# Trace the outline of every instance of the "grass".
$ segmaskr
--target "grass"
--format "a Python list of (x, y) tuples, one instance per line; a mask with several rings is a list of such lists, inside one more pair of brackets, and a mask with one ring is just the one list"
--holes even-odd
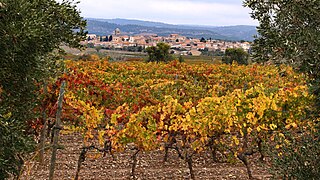
[(182, 56), (185, 60), (186, 63), (191, 64), (197, 64), (206, 63), (213, 64), (217, 64), (221, 63), (221, 57), (217, 57), (205, 56)]
[[(82, 51), (77, 50), (73, 49), (68, 49), (63, 47), (64, 51), (65, 49), (67, 53), (68, 54), (63, 57), (66, 59), (70, 59), (74, 60), (79, 59), (80, 56), (84, 54), (96, 54), (101, 58), (108, 56), (112, 59), (116, 61), (118, 60), (133, 61), (145, 61), (148, 57), (146, 53), (136, 52), (131, 52), (112, 50), (105, 50), (103, 49), (98, 52), (93, 48), (87, 48), (86, 50)], [(208, 56), (191, 56), (186, 55), (182, 56), (186, 63), (191, 64), (200, 64), (204, 63), (213, 64), (220, 64), (221, 62), (221, 56), (214, 56), (216, 57)], [(177, 60), (179, 56), (176, 56)]]

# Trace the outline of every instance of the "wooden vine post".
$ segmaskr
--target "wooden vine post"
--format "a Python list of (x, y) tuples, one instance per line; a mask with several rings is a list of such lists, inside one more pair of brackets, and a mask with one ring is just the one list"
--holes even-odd
[(61, 85), (60, 90), (58, 101), (58, 107), (56, 116), (56, 120), (55, 125), (53, 129), (53, 135), (54, 133), (53, 141), (52, 152), (50, 168), (49, 173), (49, 180), (53, 180), (55, 165), (57, 149), (58, 147), (59, 133), (62, 127), (61, 126), (61, 121), (60, 121), (62, 110), (62, 105), (65, 89), (65, 81), (63, 81)]

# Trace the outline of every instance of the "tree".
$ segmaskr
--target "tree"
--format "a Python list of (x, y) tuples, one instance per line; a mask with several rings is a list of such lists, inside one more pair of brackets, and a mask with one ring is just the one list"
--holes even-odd
[(172, 60), (172, 56), (171, 56), (169, 51), (171, 46), (165, 43), (161, 42), (156, 45), (158, 46), (153, 46), (146, 48), (146, 50), (149, 56), (148, 58), (148, 62), (167, 62), (171, 60)]
[(247, 65), (248, 63), (249, 54), (246, 52), (241, 48), (229, 48), (227, 49), (226, 50), (225, 55), (222, 59), (222, 63), (223, 62), (227, 64), (232, 64), (233, 61), (237, 62), (238, 64), (242, 64)]
[(206, 41), (204, 37), (203, 36), (200, 40), (200, 42), (202, 42), (206, 43)]
[(181, 54), (178, 59), (180, 63), (185, 62), (184, 58), (183, 58)]
[[(245, 0), (244, 5), (252, 9), (251, 17), (259, 21), (259, 25), (257, 28), (259, 34), (254, 41), (252, 50), (253, 52), (253, 61), (260, 62), (272, 61), (276, 64), (284, 63), (289, 64), (301, 71), (309, 75), (310, 79), (310, 89), (316, 98), (313, 112), (308, 112), (309, 116), (305, 119), (311, 121), (319, 117), (320, 113), (320, 30), (320, 0), (290, 0), (286, 1), (274, 0), (264, 1), (266, 0)], [(319, 153), (320, 141), (320, 128), (318, 123), (315, 128), (315, 132), (303, 130), (304, 131), (299, 139), (295, 140), (286, 147), (286, 155), (280, 158), (273, 158), (276, 162), (277, 168), (275, 173), (281, 176), (285, 179), (318, 179), (320, 175), (320, 157)]]
[(113, 36), (111, 35), (110, 34), (108, 41), (111, 42), (113, 40)]
[(142, 46), (138, 46), (137, 48), (137, 52), (142, 52), (143, 51), (143, 47)]
[(107, 35), (106, 38), (105, 37), (103, 41), (108, 42), (109, 38)]
[(88, 43), (87, 46), (87, 48), (95, 48), (94, 43)]
[(0, 83), (0, 129), (1, 133), (0, 140), (0, 179), (8, 178), (9, 174), (18, 175), (24, 161), (24, 156), (32, 149), (33, 139), (26, 125), (31, 120), (35, 119), (37, 115), (34, 110), (39, 100), (38, 92), (40, 87), (36, 84), (41, 84), (50, 75), (51, 69), (55, 68), (57, 58), (53, 55), (59, 48), (62, 44), (77, 48), (81, 47), (79, 42), (86, 39), (84, 30), (86, 23), (79, 14), (75, 4), (67, 0), (65, 0), (59, 3), (54, 0), (43, 0), (39, 1), (21, 0), (1, 0), (0, 5)]
[(289, 63), (297, 67), (304, 72), (308, 72), (313, 75), (319, 76), (320, 48), (320, 10), (319, 12), (320, 5), (320, 1), (316, 0), (306, 0), (302, 1), (296, 0), (285, 1), (275, 0), (266, 1), (262, 0), (245, 0), (244, 5), (252, 9), (252, 18), (258, 20), (260, 24), (257, 28), (259, 35), (254, 41), (253, 47), (254, 57), (253, 61), (262, 62), (271, 60), (276, 63)]
[(94, 47), (97, 52), (98, 54), (102, 48), (102, 46), (100, 45), (96, 45), (98, 46), (94, 46)]
[(311, 89), (317, 97), (317, 105), (320, 109), (320, 88), (319, 84), (320, 80), (320, 10), (320, 1), (316, 0), (308, 0), (300, 1), (296, 0), (284, 1), (274, 0), (268, 1), (258, 0), (244, 0), (244, 5), (252, 9), (252, 18), (258, 20), (260, 24), (257, 28), (259, 35), (254, 41), (252, 49), (254, 57), (253, 56), (253, 61), (259, 62), (272, 61), (277, 64), (282, 63), (286, 63), (292, 65), (301, 71), (310, 75), (311, 79), (314, 79)]

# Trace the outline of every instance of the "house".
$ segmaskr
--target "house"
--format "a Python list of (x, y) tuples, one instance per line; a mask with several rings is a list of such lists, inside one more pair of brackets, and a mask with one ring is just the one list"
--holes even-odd
[(192, 50), (188, 52), (190, 53), (188, 54), (191, 54), (193, 56), (200, 56), (201, 54), (201, 52), (197, 50)]
[(197, 44), (197, 48), (202, 50), (205, 49), (206, 45), (205, 47), (205, 43), (201, 42), (198, 42)]
[(129, 36), (125, 35), (121, 36), (120, 36), (123, 42), (124, 41), (129, 41)]
[(251, 47), (249, 42), (245, 42), (240, 44), (241, 48), (243, 48), (245, 50), (249, 50), (250, 48)]
[(95, 34), (87, 34), (86, 36), (89, 41), (89, 39), (92, 40), (96, 40), (97, 39), (97, 35)]
[(113, 36), (112, 38), (112, 42), (122, 42), (122, 38), (119, 36)]
[[(251, 42), (230, 42), (219, 40), (214, 40), (210, 39), (205, 42), (201, 42), (200, 39), (187, 37), (176, 34), (172, 34), (166, 37), (160, 36), (156, 34), (145, 33), (138, 35), (131, 36), (127, 35), (120, 35), (120, 28), (115, 28), (113, 35), (107, 36), (98, 36), (94, 34), (87, 34), (87, 39), (80, 44), (86, 44), (91, 43), (105, 47), (114, 48), (120, 48), (134, 46), (140, 46), (144, 47), (156, 46), (160, 42), (165, 42), (169, 44), (172, 49), (179, 51), (186, 51), (194, 56), (198, 56), (202, 53), (198, 50), (203, 50), (207, 49), (209, 51), (213, 51), (220, 50), (224, 52), (227, 48), (241, 48), (248, 51), (251, 47)], [(110, 36), (112, 36), (112, 42), (105, 41), (107, 38), (111, 40)], [(180, 53), (185, 54), (184, 52)]]
[(179, 34), (170, 34), (170, 37), (173, 38), (178, 38), (179, 36)]

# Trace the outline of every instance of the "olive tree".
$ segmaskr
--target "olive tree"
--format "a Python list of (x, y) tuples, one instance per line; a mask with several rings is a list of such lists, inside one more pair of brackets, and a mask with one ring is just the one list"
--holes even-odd
[(258, 62), (262, 62), (271, 60), (277, 63), (288, 63), (294, 65), (303, 71), (315, 75), (319, 73), (320, 51), (320, 1), (316, 0), (285, 0), (287, 1), (279, 0), (244, 0), (244, 5), (252, 9), (251, 17), (259, 21), (259, 26), (257, 27), (258, 35), (253, 44), (254, 60)]
[(147, 61), (150, 62), (167, 62), (172, 60), (172, 57), (169, 52), (170, 48), (170, 45), (160, 42), (162, 43), (158, 43), (157, 46), (153, 46), (146, 48), (146, 50), (149, 56)]
[(258, 35), (254, 41), (252, 50), (253, 52), (253, 61), (259, 62), (272, 61), (275, 63), (284, 63), (292, 65), (301, 71), (307, 73), (313, 81), (312, 86), (313, 93), (318, 96), (317, 104), (320, 108), (320, 90), (318, 85), (320, 81), (320, 4), (319, 0), (268, 0), (245, 0), (244, 5), (252, 10), (251, 17), (259, 21), (259, 26), (257, 27)]
[(59, 46), (66, 45), (73, 47), (81, 47), (80, 41), (84, 39), (86, 34), (84, 30), (86, 23), (81, 16), (73, 1), (65, 0), (58, 2), (54, 0), (1, 0), (0, 3), (0, 99), (0, 129), (1, 133), (0, 140), (0, 179), (6, 178), (11, 174), (18, 175), (24, 160), (24, 155), (32, 149), (33, 140), (27, 129), (26, 125), (28, 121), (35, 119), (36, 115), (34, 109), (38, 102), (39, 98), (37, 93), (39, 90), (39, 84), (48, 77), (50, 71), (55, 67), (57, 60), (53, 54), (59, 52)]
[(233, 61), (237, 62), (239, 64), (247, 65), (248, 63), (249, 54), (244, 50), (241, 48), (227, 48), (225, 54), (226, 55), (222, 58), (222, 62), (228, 64), (232, 64)]
[[(258, 31), (258, 35), (254, 41), (253, 46), (253, 61), (260, 62), (272, 61), (276, 64), (284, 63), (292, 65), (296, 69), (309, 75), (310, 79), (309, 83), (311, 92), (315, 95), (316, 99), (314, 105), (314, 109), (305, 120), (311, 121), (316, 121), (320, 114), (320, 37), (320, 0), (245, 0), (244, 5), (252, 10), (251, 14), (253, 18), (259, 21)], [(318, 179), (320, 175), (320, 157), (319, 153), (320, 141), (319, 123), (316, 123), (314, 131), (303, 132), (302, 136), (297, 139), (293, 139), (292, 144), (288, 145), (284, 156), (279, 158), (275, 158), (275, 167), (278, 171), (274, 173), (282, 176), (286, 179)]]

